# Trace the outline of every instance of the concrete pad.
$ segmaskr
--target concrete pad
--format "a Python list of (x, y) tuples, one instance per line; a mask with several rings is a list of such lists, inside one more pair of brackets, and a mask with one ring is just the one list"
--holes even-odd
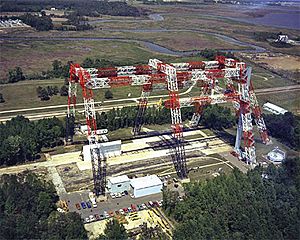
[(93, 169), (92, 168), (92, 162), (90, 161), (81, 161), (83, 160), (76, 162), (77, 166), (80, 171), (89, 170)]

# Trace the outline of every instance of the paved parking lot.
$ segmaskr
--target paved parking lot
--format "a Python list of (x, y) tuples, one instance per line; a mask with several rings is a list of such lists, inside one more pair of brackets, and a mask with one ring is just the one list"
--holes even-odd
[(83, 220), (91, 215), (100, 214), (98, 215), (103, 214), (104, 211), (114, 211), (118, 210), (122, 208), (126, 208), (130, 207), (131, 204), (138, 205), (151, 201), (158, 201), (162, 200), (162, 193), (160, 193), (138, 198), (132, 198), (128, 195), (113, 199), (109, 196), (107, 200), (108, 201), (97, 203), (97, 208), (89, 208), (78, 210), (76, 208), (75, 204), (78, 203), (89, 201), (89, 199), (88, 195), (89, 191), (85, 190), (85, 191), (76, 192), (63, 194), (61, 195), (61, 199), (66, 201), (69, 207), (69, 211), (72, 212), (76, 212), (80, 214)]

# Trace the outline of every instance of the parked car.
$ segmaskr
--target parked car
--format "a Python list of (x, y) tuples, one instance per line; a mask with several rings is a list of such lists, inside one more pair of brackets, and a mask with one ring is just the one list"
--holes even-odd
[(154, 207), (154, 205), (152, 201), (147, 202), (149, 203), (150, 207)]
[(99, 218), (100, 216), (100, 220), (106, 219), (104, 218), (106, 217), (102, 214), (100, 214)]
[(95, 216), (96, 220), (101, 220), (99, 215), (97, 214), (93, 215)]
[(122, 194), (121, 193), (117, 193), (116, 196), (117, 198), (121, 198), (122, 196)]
[(90, 202), (88, 201), (87, 200), (86, 204), (88, 208), (91, 208), (92, 206)]
[(131, 207), (128, 207), (128, 212), (133, 212)]
[(114, 199), (116, 196), (114, 193), (110, 193), (111, 198)]
[(114, 217), (114, 212), (113, 211), (109, 211), (108, 214), (111, 216), (109, 217)]
[(120, 215), (120, 213), (117, 209), (115, 212), (116, 215)]
[(81, 202), (81, 207), (84, 209), (86, 209), (86, 206), (85, 202)]
[(96, 218), (92, 215), (89, 216), (90, 222), (92, 222), (96, 220)]
[(127, 195), (123, 192), (120, 194), (123, 196)]
[(160, 207), (162, 207), (162, 202), (164, 201), (160, 200), (162, 201), (158, 201), (159, 208)]
[(144, 209), (146, 209), (147, 208), (145, 204), (143, 202), (142, 207)]
[(81, 210), (80, 204), (78, 203), (75, 204), (75, 205), (77, 209), (77, 210)]
[(153, 204), (154, 207), (159, 207), (159, 205), (157, 201), (154, 201)]
[(90, 221), (89, 217), (86, 217), (85, 220), (86, 223), (89, 223)]
[(126, 195), (128, 195), (128, 191), (125, 190), (124, 193)]
[(126, 213), (128, 213), (128, 208), (123, 208), (123, 211)]
[(125, 213), (123, 209), (120, 209), (119, 212), (120, 214), (124, 215)]
[(103, 214), (105, 218), (109, 218), (110, 217), (108, 213), (106, 212), (108, 211), (104, 211)]
[(131, 203), (131, 208), (135, 213), (137, 210), (137, 209), (136, 205), (132, 204)]

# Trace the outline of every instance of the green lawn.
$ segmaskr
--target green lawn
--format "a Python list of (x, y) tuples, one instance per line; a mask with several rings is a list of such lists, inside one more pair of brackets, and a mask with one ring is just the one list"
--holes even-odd
[(300, 114), (300, 100), (299, 95), (300, 97), (300, 91), (298, 90), (299, 91), (294, 91), (278, 93), (279, 94), (273, 93), (269, 94), (261, 95), (258, 96), (258, 100), (261, 106), (265, 103), (268, 102), (270, 102), (286, 109), (298, 115)]

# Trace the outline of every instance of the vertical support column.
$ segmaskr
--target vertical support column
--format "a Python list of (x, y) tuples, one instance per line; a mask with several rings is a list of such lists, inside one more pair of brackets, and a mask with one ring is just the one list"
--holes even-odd
[[(200, 93), (200, 97), (206, 96), (209, 95), (213, 95), (214, 85), (215, 79), (211, 78), (206, 77), (208, 76), (202, 75), (200, 79), (198, 80), (201, 85)], [(195, 111), (190, 122), (190, 126), (192, 127), (196, 127), (199, 125), (204, 108), (207, 104), (199, 102), (201, 103), (195, 103)]]
[(95, 144), (90, 145), (90, 149), (92, 164), (93, 177), (94, 185), (94, 191), (96, 195), (97, 196), (101, 195), (105, 195), (106, 181), (106, 158), (105, 154), (102, 150), (101, 145), (97, 143)]
[(88, 128), (88, 136), (91, 156), (92, 168), (93, 173), (94, 189), (96, 196), (103, 195), (105, 194), (106, 180), (106, 158), (105, 154), (101, 152), (101, 147), (99, 143), (98, 145), (97, 133), (96, 116), (94, 104), (93, 93), (91, 89), (86, 89), (86, 83), (90, 81), (90, 74), (86, 71), (80, 67), (78, 74), (83, 94), (84, 101), (84, 105), (86, 121)]
[(136, 136), (140, 134), (141, 128), (144, 122), (144, 115), (147, 107), (148, 101), (148, 99), (152, 90), (152, 83), (151, 78), (147, 83), (143, 84), (142, 89), (142, 93), (140, 99), (139, 98), (138, 110), (137, 117), (136, 115), (133, 131), (133, 135)]
[(76, 75), (76, 70), (74, 65), (70, 65), (70, 73), (68, 91), (68, 103), (66, 121), (66, 141), (69, 142), (73, 142), (74, 129), (75, 113), (76, 106), (77, 90), (78, 77)]
[(259, 132), (260, 136), (261, 139), (264, 144), (271, 144), (272, 142), (268, 135), (266, 126), (263, 118), (261, 112), (261, 110), (258, 103), (253, 87), (252, 82), (250, 84), (250, 94), (251, 108), (254, 115), (254, 119)]
[(249, 67), (245, 69), (241, 68), (241, 75), (238, 86), (240, 95), (240, 110), (239, 108), (240, 115), (237, 138), (240, 137), (241, 127), (242, 127), (244, 143), (244, 152), (240, 151), (240, 146), (237, 145), (240, 144), (240, 140), (237, 139), (236, 142), (235, 150), (239, 157), (244, 159), (247, 163), (252, 165), (256, 164), (255, 145), (254, 147), (255, 142), (254, 140), (252, 120), (250, 102), (250, 94), (249, 92), (251, 76), (251, 68)]
[(176, 70), (174, 67), (166, 64), (159, 64), (158, 69), (167, 75), (167, 84), (169, 92), (169, 99), (166, 104), (170, 109), (171, 113), (171, 118), (173, 133), (174, 146), (171, 153), (172, 158), (174, 166), (176, 170), (177, 174), (180, 179), (183, 179), (188, 177), (185, 152), (183, 136), (183, 128), (181, 114), (180, 104), (178, 92), (178, 86)]

